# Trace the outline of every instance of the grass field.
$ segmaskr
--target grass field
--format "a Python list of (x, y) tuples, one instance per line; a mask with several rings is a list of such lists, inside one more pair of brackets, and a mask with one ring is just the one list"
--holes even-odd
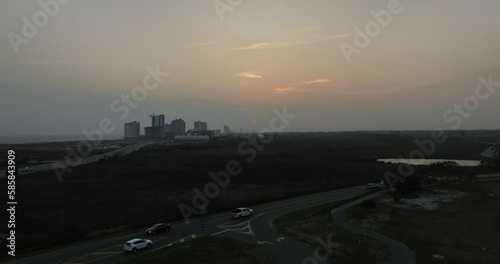
[[(0, 153), (7, 153), (8, 150), (14, 150), (16, 153), (16, 164), (18, 168), (26, 166), (34, 166), (57, 160), (62, 160), (69, 154), (66, 148), (70, 148), (76, 151), (79, 141), (68, 141), (66, 142), (50, 142), (36, 143), (14, 144), (0, 144)], [(129, 145), (130, 142), (115, 140), (104, 140), (100, 143), (100, 147), (114, 145)], [(0, 159), (0, 170), (4, 170), (6, 167), (6, 159), (2, 156)], [(99, 154), (108, 151), (105, 149), (100, 149), (96, 148), (92, 150), (91, 155)]]
[[(368, 212), (359, 207), (353, 208), (348, 212), (353, 218), (360, 221), (370, 215), (383, 213), (391, 216), (389, 221), (376, 222), (376, 230), (404, 243), (417, 253), (417, 263), (421, 264), (442, 263), (450, 264), (463, 263), (487, 263), (496, 264), (500, 263), (500, 181), (492, 181), (488, 182), (477, 182), (468, 184), (454, 185), (448, 187), (468, 194), (452, 202), (442, 203), (438, 209), (434, 210), (412, 209), (401, 209), (387, 208), (378, 202), (378, 208), (376, 212)], [(491, 193), (495, 194), (497, 198), (488, 198), (484, 196)], [(432, 255), (441, 255), (443, 259), (436, 258)]]
[(324, 241), (336, 245), (331, 249), (328, 260), (331, 263), (349, 264), (354, 263), (385, 263), (390, 255), (389, 251), (385, 244), (378, 241), (347, 230), (333, 223), (330, 214), (330, 210), (325, 210), (318, 214), (311, 217), (312, 213), (329, 206), (332, 210), (331, 204), (325, 204), (293, 212), (279, 217), (273, 221), (273, 226), (280, 232), (294, 239), (305, 242), (314, 248), (320, 245), (317, 239), (320, 238)]
[[(178, 206), (182, 203), (192, 206), (193, 188), (202, 190), (205, 184), (212, 181), (208, 172), (224, 171), (229, 160), (237, 160), (240, 164), (243, 172), (232, 177), (229, 185), (221, 189), (219, 195), (209, 201), (208, 209), (211, 213), (317, 192), (380, 181), (387, 170), (395, 171), (397, 165), (377, 163), (375, 158), (387, 158), (406, 155), (416, 148), (413, 138), (403, 133), (380, 134), (375, 133), (331, 133), (279, 135), (261, 151), (256, 151), (256, 158), (249, 163), (246, 159), (250, 156), (238, 154), (238, 146), (244, 139), (232, 138), (227, 141), (171, 146), (152, 146), (120, 158), (76, 167), (72, 173), (63, 175), (64, 182), (60, 183), (53, 172), (45, 172), (18, 178), (16, 185), (17, 202), (21, 205), (16, 209), (19, 253), (71, 243), (110, 234), (144, 227), (156, 222), (168, 222), (182, 219)], [(477, 158), (484, 145), (480, 143), (451, 141), (440, 146), (433, 158), (459, 158), (470, 159)], [(17, 150), (19, 157), (33, 155), (24, 148)], [(1, 214), (0, 220), (6, 222), (6, 214)], [(5, 200), (6, 192), (1, 192), (0, 199)], [(0, 188), (4, 188), (6, 183), (2, 181)], [(61, 151), (62, 143), (57, 146)]]
[(222, 238), (211, 236), (203, 236), (198, 238), (153, 252), (132, 260), (120, 263), (125, 264), (162, 264), (166, 263), (187, 264), (253, 264), (257, 263), (262, 264), (278, 264), (264, 249), (227, 238)]

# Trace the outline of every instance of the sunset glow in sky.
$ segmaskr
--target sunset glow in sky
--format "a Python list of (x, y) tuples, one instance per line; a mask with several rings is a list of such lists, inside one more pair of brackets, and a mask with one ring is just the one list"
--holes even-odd
[[(207, 121), (209, 129), (220, 129), (226, 124), (235, 130), (256, 131), (268, 124), (274, 108), (286, 106), (289, 112), (298, 115), (286, 130), (307, 131), (418, 129), (451, 128), (443, 119), (444, 112), (474, 93), (479, 77), (492, 74), (494, 80), (500, 81), (500, 0), (429, 0), (415, 1), (401, 0), (402, 13), (392, 16), (391, 20), (361, 53), (353, 55), (351, 64), (347, 62), (339, 46), (341, 42), (354, 43), (355, 26), (362, 28), (373, 19), (371, 12), (386, 9), (389, 0), (320, 0), (314, 1), (282, 0), (244, 0), (220, 19), (212, 0), (144, 1), (120, 0), (74, 0), (60, 7), (59, 12), (15, 53), (7, 35), (11, 32), (21, 35), (24, 16), (31, 20), (37, 11), (42, 10), (37, 1), (6, 0), (0, 2), (0, 105), (2, 105), (0, 135), (31, 134), (78, 134), (81, 130), (95, 128), (103, 117), (111, 118), (117, 127), (115, 135), (122, 133), (124, 122), (141, 121), (141, 127), (150, 125), (149, 114), (166, 114), (166, 122), (181, 117), (190, 129), (196, 120)], [(148, 65), (154, 68), (158, 64), (171, 74), (122, 121), (110, 108), (111, 102), (141, 84)], [(462, 129), (499, 129), (498, 116), (500, 112), (500, 90), (487, 100), (463, 123)]]

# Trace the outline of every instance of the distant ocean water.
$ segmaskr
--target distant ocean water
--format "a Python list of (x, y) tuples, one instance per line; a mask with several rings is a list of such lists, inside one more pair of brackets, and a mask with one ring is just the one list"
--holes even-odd
[[(80, 134), (81, 135), (26, 135), (0, 136), (0, 144), (15, 144), (30, 143), (51, 142), (74, 141), (86, 140), (87, 139), (84, 135)], [(105, 135), (104, 139), (108, 140), (115, 139), (119, 139), (123, 137), (120, 135)]]

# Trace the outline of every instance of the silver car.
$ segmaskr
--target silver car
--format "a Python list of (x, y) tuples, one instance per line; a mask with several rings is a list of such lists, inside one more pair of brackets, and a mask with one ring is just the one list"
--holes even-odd
[(149, 248), (151, 248), (153, 244), (153, 243), (151, 240), (147, 239), (136, 238), (126, 242), (124, 245), (124, 250), (130, 252), (135, 252), (140, 249)]

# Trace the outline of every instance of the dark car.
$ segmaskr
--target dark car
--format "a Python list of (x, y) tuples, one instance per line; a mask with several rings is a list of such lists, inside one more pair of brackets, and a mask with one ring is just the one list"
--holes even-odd
[(156, 224), (146, 230), (146, 234), (150, 235), (154, 235), (158, 233), (165, 232), (166, 232), (170, 231), (172, 225), (163, 223), (159, 223), (157, 224)]

